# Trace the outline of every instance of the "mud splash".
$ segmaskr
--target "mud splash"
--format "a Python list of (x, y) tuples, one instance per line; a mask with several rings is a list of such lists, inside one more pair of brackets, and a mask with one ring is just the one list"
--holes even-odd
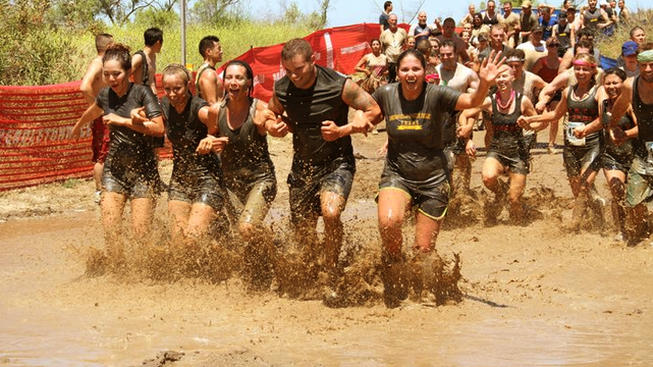
[[(118, 246), (122, 251), (111, 251), (94, 247), (89, 247), (83, 255), (86, 266), (85, 274), (88, 278), (107, 276), (126, 283), (139, 282), (144, 280), (167, 283), (195, 279), (215, 284), (236, 278), (251, 292), (272, 292), (281, 297), (302, 300), (322, 300), (327, 307), (370, 306), (382, 303), (383, 285), (381, 280), (380, 245), (373, 218), (357, 218), (349, 222), (336, 270), (327, 269), (321, 256), (321, 249), (325, 247), (321, 238), (316, 243), (298, 242), (284, 231), (284, 223), (275, 223), (248, 244), (233, 232), (224, 232), (220, 239), (211, 238), (199, 241), (193, 246), (186, 246), (173, 243), (165, 236), (160, 234), (168, 231), (164, 223), (158, 223), (156, 230), (159, 235), (157, 240), (148, 244), (124, 238)], [(406, 286), (411, 287), (411, 301), (438, 305), (459, 302), (461, 298), (458, 283), (461, 278), (459, 255), (444, 259), (437, 267), (428, 269), (414, 260), (406, 264), (408, 274)], [(406, 258), (415, 259), (408, 248)], [(358, 214), (365, 216), (365, 209)], [(410, 228), (407, 235), (414, 229)]]

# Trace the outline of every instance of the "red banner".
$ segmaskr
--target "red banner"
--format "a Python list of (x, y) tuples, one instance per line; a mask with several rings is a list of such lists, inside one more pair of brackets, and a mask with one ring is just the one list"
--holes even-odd
[[(371, 51), (369, 41), (380, 36), (379, 24), (360, 24), (326, 29), (315, 32), (304, 38), (310, 43), (316, 57), (316, 64), (334, 69), (344, 74), (351, 74), (361, 57)], [(253, 70), (255, 78), (253, 96), (267, 102), (272, 96), (274, 82), (280, 79), (285, 75), (285, 71), (281, 64), (281, 50), (284, 44), (265, 47), (253, 48), (236, 58), (249, 63)], [(401, 23), (400, 27), (408, 30), (409, 26)], [(217, 72), (222, 72), (223, 65)]]
[[(91, 138), (90, 127), (84, 127), (79, 141), (72, 141), (68, 139), (70, 129), (88, 106), (79, 90), (80, 80), (68, 83), (46, 86), (0, 86), (0, 191), (74, 178), (91, 176), (92, 165)], [(332, 68), (349, 75), (361, 57), (370, 51), (368, 41), (379, 36), (379, 24), (359, 24), (320, 30), (304, 38), (312, 44), (318, 64)], [(253, 48), (237, 58), (247, 62), (252, 66), (255, 76), (254, 96), (266, 101), (272, 96), (274, 82), (284, 76), (285, 72), (280, 62), (282, 44), (267, 47)], [(160, 75), (157, 74), (157, 84), (161, 92)], [(160, 155), (170, 156), (169, 148)]]

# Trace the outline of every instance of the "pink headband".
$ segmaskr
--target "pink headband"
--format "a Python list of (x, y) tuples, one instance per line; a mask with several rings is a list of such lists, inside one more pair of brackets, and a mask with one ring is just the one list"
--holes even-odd
[(583, 60), (577, 59), (579, 60), (575, 60), (571, 63), (575, 66), (584, 66), (591, 67), (593, 68), (597, 66), (596, 64), (592, 63)]

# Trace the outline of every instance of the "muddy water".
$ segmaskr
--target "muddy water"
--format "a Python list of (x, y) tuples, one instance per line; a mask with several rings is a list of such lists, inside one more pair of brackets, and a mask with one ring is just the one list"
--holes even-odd
[[(441, 252), (459, 252), (464, 261), (462, 289), (468, 294), (462, 303), (437, 307), (408, 301), (398, 309), (387, 310), (380, 302), (369, 307), (327, 308), (319, 301), (303, 301), (283, 298), (272, 292), (248, 293), (237, 277), (216, 285), (188, 278), (172, 283), (117, 278), (113, 276), (84, 277), (83, 248), (100, 244), (95, 212), (62, 216), (16, 220), (0, 224), (0, 366), (136, 366), (167, 349), (185, 353), (173, 366), (257, 365), (394, 366), (398, 365), (515, 366), (576, 366), (653, 365), (650, 351), (653, 338), (651, 250), (647, 247), (627, 248), (615, 245), (596, 234), (584, 234), (573, 237), (552, 230), (545, 222), (537, 222), (529, 228), (502, 226), (482, 230), (478, 227), (447, 231), (440, 237)], [(363, 226), (374, 226), (372, 203), (352, 200), (345, 222)]]
[[(93, 184), (65, 194), (69, 201), (53, 201), (63, 190), (55, 187), (44, 193), (36, 189), (17, 195), (0, 196), (0, 212), (10, 207), (0, 226), (0, 366), (139, 366), (146, 360), (149, 366), (480, 366), (653, 366), (653, 285), (652, 247), (645, 243), (631, 248), (610, 240), (614, 234), (609, 226), (572, 235), (559, 230), (569, 214), (570, 193), (559, 155), (546, 155), (541, 148), (535, 151), (534, 171), (529, 175), (525, 201), (540, 213), (525, 227), (509, 225), (505, 210), (496, 226), (486, 228), (471, 217), (447, 226), (438, 239), (438, 251), (444, 255), (461, 255), (463, 302), (441, 306), (408, 300), (397, 309), (387, 309), (379, 299), (358, 307), (328, 308), (319, 300), (292, 299), (270, 291), (251, 293), (237, 275), (216, 284), (200, 278), (178, 278), (174, 281), (157, 281), (147, 277), (85, 276), (87, 249), (102, 246), (98, 212), (89, 199)], [(383, 161), (373, 159), (359, 159), (355, 182), (345, 214), (346, 249), (378, 252), (379, 242), (374, 197)], [(287, 191), (284, 181), (290, 162), (290, 140), (270, 140), (280, 192), (269, 216), (278, 234), (286, 231)], [(356, 151), (366, 157), (373, 157), (385, 140), (384, 134), (355, 139)], [(10, 213), (25, 211), (22, 206), (39, 209), (37, 198), (44, 198), (45, 207), (59, 215), (18, 219)], [(473, 165), (472, 187), (479, 192), (482, 155)], [(165, 361), (164, 350), (184, 353), (179, 361)], [(605, 194), (605, 183), (601, 177), (597, 186)], [(413, 236), (409, 227), (406, 233), (407, 244)], [(480, 205), (482, 196), (470, 203)], [(70, 212), (76, 208), (86, 212)]]

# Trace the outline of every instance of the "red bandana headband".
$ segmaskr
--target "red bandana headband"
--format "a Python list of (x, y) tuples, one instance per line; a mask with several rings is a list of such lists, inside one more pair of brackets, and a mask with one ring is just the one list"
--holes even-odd
[(584, 66), (594, 68), (597, 66), (596, 64), (592, 63), (582, 60), (578, 59), (579, 60), (574, 60), (572, 63), (572, 65), (577, 66)]

